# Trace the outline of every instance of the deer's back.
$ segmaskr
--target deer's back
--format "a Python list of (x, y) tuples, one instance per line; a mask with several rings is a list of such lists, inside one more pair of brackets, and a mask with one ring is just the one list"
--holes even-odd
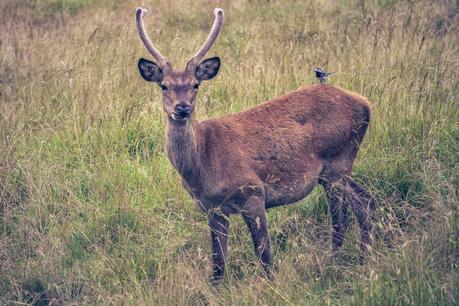
[(370, 106), (365, 97), (328, 85), (323, 84), (305, 87), (268, 101), (242, 112), (231, 114), (220, 118), (207, 120), (200, 123), (200, 129), (203, 133), (207, 146), (226, 147), (229, 155), (238, 153), (251, 154), (254, 160), (277, 159), (287, 158), (291, 159), (297, 155), (304, 160), (304, 153), (315, 154), (320, 157), (331, 157), (336, 154), (354, 138), (360, 143), (364, 135), (358, 135), (358, 131), (367, 126), (370, 116)]

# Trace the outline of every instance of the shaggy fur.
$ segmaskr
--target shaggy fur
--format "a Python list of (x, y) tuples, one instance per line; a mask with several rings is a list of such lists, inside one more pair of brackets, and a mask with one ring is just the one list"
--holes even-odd
[(333, 251), (338, 251), (347, 227), (346, 207), (350, 206), (356, 215), (362, 230), (362, 247), (370, 243), (375, 204), (371, 196), (350, 177), (354, 161), (370, 119), (370, 106), (366, 98), (344, 90), (323, 84), (305, 87), (242, 112), (197, 123), (192, 117), (186, 122), (169, 119), (167, 125), (167, 152), (172, 163), (182, 177), (182, 183), (201, 209), (208, 214), (212, 231), (214, 262), (214, 277), (218, 281), (223, 275), (227, 244), (228, 222), (226, 216), (241, 212), (253, 235), (256, 251), (268, 273), (271, 259), (265, 209), (280, 205), (293, 203), (304, 198), (319, 183), (325, 187), (333, 222)]

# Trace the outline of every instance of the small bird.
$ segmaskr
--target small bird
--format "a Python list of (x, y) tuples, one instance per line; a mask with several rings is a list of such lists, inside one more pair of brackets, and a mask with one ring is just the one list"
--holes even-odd
[(319, 68), (316, 68), (314, 69), (316, 77), (320, 80), (320, 83), (322, 83), (326, 82), (326, 78), (331, 75), (335, 74), (335, 72), (327, 72)]

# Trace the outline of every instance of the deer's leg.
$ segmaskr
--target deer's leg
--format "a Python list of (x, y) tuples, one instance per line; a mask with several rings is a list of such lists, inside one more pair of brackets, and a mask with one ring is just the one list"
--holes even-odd
[(256, 254), (260, 261), (261, 266), (267, 274), (268, 278), (272, 278), (271, 255), (270, 244), (264, 198), (259, 196), (251, 196), (244, 207), (241, 211), (241, 213), (251, 233)]
[(375, 217), (376, 203), (374, 199), (370, 194), (370, 193), (360, 186), (350, 177), (346, 177), (346, 184), (350, 187), (346, 195), (349, 197), (349, 202), (350, 206), (355, 214), (360, 226), (361, 236), (361, 249), (364, 255), (368, 251), (373, 239), (372, 235), (372, 231)]
[(209, 214), (209, 224), (211, 231), (212, 251), (213, 271), (213, 275), (212, 282), (215, 286), (219, 284), (223, 278), (225, 269), (226, 258), (227, 252), (228, 234), (229, 226), (228, 217), (220, 213), (216, 212)]
[(344, 189), (342, 184), (339, 180), (335, 182), (322, 182), (323, 187), (324, 186), (329, 207), (331, 217), (332, 225), (332, 251), (335, 256), (338, 253), (342, 245), (344, 237), (348, 227), (347, 207), (344, 198)]

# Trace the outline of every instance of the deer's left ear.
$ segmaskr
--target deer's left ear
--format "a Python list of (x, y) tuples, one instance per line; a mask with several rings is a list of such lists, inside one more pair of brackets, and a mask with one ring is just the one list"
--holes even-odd
[(220, 58), (218, 57), (214, 57), (205, 60), (200, 63), (196, 69), (195, 75), (198, 80), (198, 81), (209, 80), (213, 78), (218, 74), (220, 66)]

